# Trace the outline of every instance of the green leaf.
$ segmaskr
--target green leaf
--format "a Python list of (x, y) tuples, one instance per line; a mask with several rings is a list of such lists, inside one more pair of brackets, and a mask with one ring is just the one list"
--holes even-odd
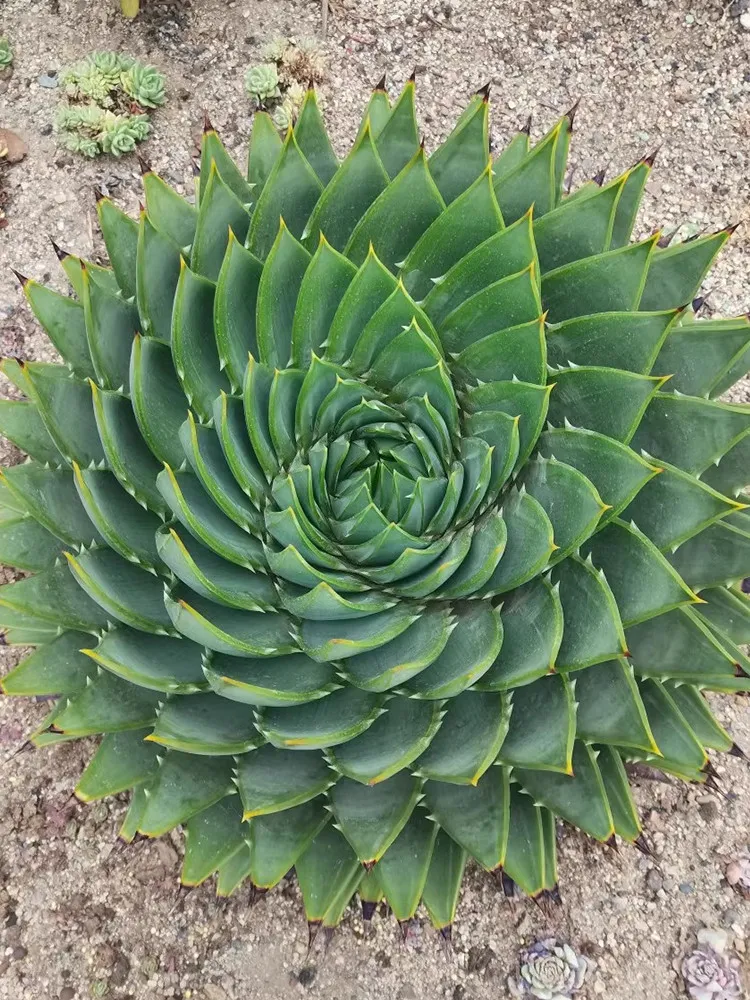
[(317, 833), (307, 849), (297, 860), (295, 865), (308, 924), (320, 924), (326, 916), (329, 908), (336, 905), (338, 897), (343, 894), (347, 903), (364, 871), (346, 839), (329, 823)]
[(245, 879), (249, 877), (252, 862), (250, 848), (246, 842), (219, 866), (218, 872), (216, 893), (219, 898), (225, 898), (230, 896), (241, 886)]
[(22, 288), (34, 314), (44, 329), (53, 344), (76, 375), (82, 378), (92, 378), (95, 373), (90, 353), (86, 332), (84, 309), (80, 302), (62, 295), (32, 280), (27, 280)]
[(553, 385), (544, 386), (512, 381), (491, 382), (470, 389), (463, 400), (465, 408), (470, 412), (495, 411), (506, 413), (512, 417), (519, 417), (519, 453), (514, 467), (519, 470), (526, 462), (543, 427), (548, 410), (550, 393)]
[(734, 742), (732, 738), (715, 718), (704, 696), (695, 686), (669, 682), (663, 685), (679, 711), (702, 745), (725, 753), (732, 749)]
[(513, 774), (537, 803), (543, 804), (596, 839), (605, 843), (614, 831), (613, 819), (593, 750), (583, 743), (576, 741), (573, 754), (573, 775), (557, 774), (549, 771), (516, 769)]
[(332, 810), (338, 827), (351, 845), (361, 862), (367, 866), (379, 860), (397, 837), (411, 815), (420, 797), (421, 781), (404, 770), (387, 780), (373, 785), (365, 785), (347, 778), (340, 779), (329, 792)]
[(595, 188), (590, 195), (565, 200), (535, 223), (534, 234), (542, 274), (575, 261), (600, 254), (609, 249), (617, 205), (624, 185), (625, 177), (620, 177), (601, 188)]
[(571, 466), (553, 459), (538, 458), (525, 466), (521, 481), (529, 494), (540, 503), (552, 524), (554, 541), (557, 547), (553, 557), (554, 561), (560, 561), (573, 551), (593, 533), (606, 507), (593, 484), (581, 473)]
[(437, 282), (424, 301), (424, 310), (438, 329), (448, 316), (467, 300), (500, 279), (516, 274), (530, 267), (536, 260), (531, 214), (529, 211), (517, 222), (486, 240), (451, 267), (443, 279)]
[[(94, 669), (82, 652), (82, 648), (94, 644), (91, 636), (81, 632), (70, 631), (52, 637), (49, 643), (42, 646), (3, 676), (0, 685), (4, 694), (11, 696), (67, 695), (81, 690)], [(3, 607), (0, 611), (0, 616), (5, 620), (8, 609)]]
[(451, 630), (449, 613), (446, 609), (433, 606), (427, 608), (409, 627), (396, 638), (368, 652), (362, 653), (339, 662), (338, 667), (349, 683), (364, 690), (381, 692), (397, 686), (425, 669), (436, 660), (445, 647)]
[(266, 743), (254, 752), (242, 755), (237, 762), (237, 772), (236, 781), (244, 809), (243, 819), (247, 820), (262, 815), (285, 812), (313, 799), (331, 787), (337, 779), (332, 773), (321, 754), (316, 752), (302, 753), (291, 750), (279, 750)]
[(91, 600), (78, 585), (65, 564), (53, 568), (16, 582), (0, 586), (0, 608), (6, 608), (53, 623), (55, 627), (97, 633), (108, 626), (108, 620), (104, 610)]
[(268, 177), (255, 206), (246, 245), (258, 258), (263, 259), (269, 254), (277, 238), (280, 217), (293, 237), (301, 239), (312, 212), (323, 190), (322, 184), (300, 149), (293, 130), (289, 129), (281, 151)]
[(253, 119), (253, 125), (248, 153), (247, 178), (251, 186), (254, 199), (258, 200), (267, 180), (273, 169), (281, 153), (282, 147), (282, 140), (268, 112), (261, 110), (256, 110)]
[(53, 566), (62, 555), (63, 543), (49, 531), (30, 517), (22, 516), (1, 520), (0, 525), (0, 563), (19, 569), (32, 571), (39, 571)]
[(314, 88), (311, 84), (308, 88), (294, 128), (294, 134), (300, 149), (324, 186), (328, 185), (338, 170), (338, 162), (326, 131)]
[(409, 162), (418, 150), (420, 145), (419, 132), (415, 112), (415, 82), (410, 77), (392, 109), (388, 118), (380, 129), (376, 137), (378, 152), (390, 177), (394, 178)]
[(160, 695), (129, 683), (106, 671), (99, 671), (80, 692), (73, 694), (54, 721), (54, 727), (68, 735), (83, 736), (111, 732), (140, 729), (151, 725), (155, 717)]
[(260, 505), (268, 492), (268, 483), (264, 472), (258, 462), (251, 444), (248, 438), (245, 411), (242, 399), (222, 393), (214, 402), (214, 425), (225, 457), (235, 479), (242, 489), (256, 505)]
[(504, 228), (502, 217), (494, 193), (489, 164), (463, 193), (459, 194), (446, 210), (442, 212), (411, 249), (402, 267), (402, 274), (406, 288), (417, 299), (423, 299), (452, 267), (478, 246)]
[(219, 367), (225, 370), (234, 390), (242, 386), (246, 369), (248, 352), (257, 357), (259, 352), (256, 336), (256, 309), (258, 288), (263, 265), (260, 260), (242, 246), (230, 230), (228, 247), (218, 277), (214, 302), (213, 323), (219, 358)]
[(577, 703), (576, 736), (588, 743), (613, 744), (658, 753), (630, 663), (621, 657), (576, 673), (575, 694)]
[(384, 781), (411, 764), (430, 743), (441, 724), (441, 711), (438, 703), (429, 703), (407, 698), (395, 697), (386, 704), (385, 711), (364, 733), (328, 752), (328, 758), (334, 769), (347, 777), (365, 784), (373, 785)]
[(528, 323), (538, 318), (541, 312), (541, 305), (533, 264), (527, 269), (494, 282), (465, 301), (445, 318), (439, 328), (440, 341), (449, 354), (458, 354), (471, 345), (495, 332)]
[(204, 673), (213, 690), (224, 698), (256, 706), (284, 707), (307, 703), (325, 697), (342, 686), (335, 681), (334, 670), (330, 664), (318, 664), (300, 653), (282, 656), (254, 658), (209, 654), (204, 661)]
[(171, 188), (153, 171), (149, 170), (143, 175), (142, 180), (148, 216), (151, 224), (179, 247), (184, 249), (191, 245), (194, 237), (198, 214), (196, 208)]
[[(429, 781), (425, 784), (425, 803), (434, 818), (446, 834), (477, 860), (480, 865), (490, 872), (498, 868), (505, 862), (510, 817), (509, 800), (509, 783), (507, 768), (490, 768), (474, 787), (443, 782)], [(453, 864), (460, 866), (461, 859), (453, 857)]]
[[(423, 148), (419, 147), (401, 173), (371, 204), (354, 229), (344, 251), (357, 267), (365, 261), (371, 243), (381, 261), (391, 270), (395, 270), (406, 257), (419, 238), (435, 220), (446, 206), (430, 175)], [(381, 141), (387, 130), (387, 125), (381, 136)]]
[[(635, 310), (639, 303), (649, 263), (657, 238), (653, 236), (641, 242), (567, 264), (544, 274), (542, 282), (542, 301), (552, 323), (557, 323), (576, 317), (598, 313)], [(643, 310), (659, 308), (643, 303)]]
[(380, 261), (371, 247), (366, 258), (342, 298), (331, 325), (325, 355), (327, 360), (340, 363), (348, 360), (355, 345), (366, 325), (376, 312), (397, 289), (396, 279)]
[[(208, 179), (200, 203), (196, 230), (190, 253), (190, 268), (198, 274), (215, 282), (218, 278), (227, 247), (230, 230), (240, 242), (244, 241), (250, 225), (250, 215), (220, 174), (215, 161), (211, 159), (208, 171)], [(257, 208), (253, 220), (257, 215)]]
[(27, 401), (3, 399), (0, 402), (0, 434), (14, 443), (17, 447), (42, 464), (58, 467), (66, 462), (45, 426), (35, 403)]
[(132, 299), (136, 292), (136, 258), (138, 235), (138, 224), (124, 213), (107, 197), (97, 198), (96, 207), (100, 226), (107, 250), (117, 282), (125, 299)]
[(709, 525), (737, 510), (738, 505), (699, 481), (696, 477), (665, 463), (663, 472), (651, 480), (639, 493), (626, 509), (624, 516), (635, 523), (661, 551), (672, 549), (701, 531)]
[(604, 521), (620, 513), (637, 494), (658, 472), (658, 468), (650, 464), (633, 450), (607, 436), (590, 430), (564, 427), (546, 430), (540, 437), (537, 446), (540, 453), (546, 457), (553, 457), (577, 469), (593, 483), (602, 499), (612, 509), (604, 514)]
[(458, 604), (453, 609), (455, 626), (444, 649), (433, 663), (428, 668), (411, 678), (401, 690), (411, 698), (435, 699), (452, 698), (471, 685), (489, 669), (500, 650), (503, 638), (503, 630), (500, 615), (487, 601)]
[(139, 232), (136, 270), (137, 280), (137, 302), (141, 330), (145, 335), (152, 336), (165, 343), (169, 343), (171, 338), (172, 308), (183, 259), (177, 245), (154, 226), (146, 214), (142, 212)]
[(241, 808), (235, 797), (227, 797), (188, 820), (185, 829), (185, 853), (181, 876), (181, 885), (193, 887), (202, 883), (241, 848), (245, 845), (246, 828), (241, 821)]
[(176, 373), (189, 404), (205, 423), (213, 419), (213, 402), (220, 392), (230, 390), (229, 381), (220, 369), (216, 341), (214, 337), (214, 309), (215, 285), (184, 265), (181, 270), (175, 298), (172, 318), (172, 352)]
[(499, 751), (498, 760), (511, 766), (571, 773), (571, 757), (575, 732), (575, 708), (572, 685), (562, 676), (550, 675), (513, 690), (511, 701), (510, 727)]
[(490, 166), (488, 128), (488, 97), (476, 94), (451, 133), (429, 158), (430, 172), (444, 200), (448, 205), (459, 197)]
[(85, 650), (85, 655), (107, 670), (129, 682), (145, 688), (170, 694), (190, 694), (208, 688), (202, 669), (202, 649), (194, 644), (175, 638), (150, 634), (121, 626), (109, 630), (95, 648)]
[(377, 137), (390, 117), (391, 105), (385, 86), (386, 74), (372, 90), (360, 127), (358, 139), (369, 124), (373, 137)]
[(264, 739), (255, 728), (252, 713), (248, 707), (210, 693), (198, 693), (168, 700), (159, 712), (152, 732), (146, 739), (171, 748), (197, 755), (218, 756), (232, 754), (242, 754), (262, 744)]
[[(64, 367), (38, 366), (32, 363), (25, 366), (31, 393), (43, 422), (61, 456), (69, 463), (76, 462), (85, 466), (104, 465), (105, 458), (94, 415), (90, 388), (87, 384), (69, 375)], [(56, 465), (61, 464), (58, 458)]]
[(128, 381), (129, 362), (134, 335), (138, 334), (140, 323), (138, 313), (133, 303), (105, 289), (84, 270), (83, 275), (83, 302), (88, 345), (99, 386), (119, 391), (127, 389)]
[(617, 204), (610, 246), (612, 249), (629, 244), (644, 189), (653, 165), (653, 156), (646, 156), (625, 173), (625, 183)]
[(690, 241), (675, 244), (665, 249), (656, 249), (649, 263), (648, 272), (639, 305), (640, 310), (672, 309), (680, 307), (694, 299), (713, 261), (733, 230), (729, 227), (716, 233)]
[(442, 932), (449, 932), (456, 912), (467, 854), (444, 830), (440, 829), (433, 848), (427, 878), (423, 889), (422, 900), (434, 926)]
[(750, 430), (750, 412), (743, 406), (659, 392), (651, 401), (632, 442), (633, 447), (677, 466), (687, 472), (700, 474), (717, 461)]
[(175, 516), (190, 532), (197, 539), (218, 555), (230, 562), (249, 569), (265, 569), (265, 561), (260, 541), (217, 508), (196, 477), (189, 473), (174, 473), (168, 465), (157, 477), (158, 488)]
[(689, 586), (697, 592), (707, 587), (732, 584), (750, 576), (750, 533), (726, 523), (716, 523), (682, 544), (670, 557), (671, 564)]
[(259, 713), (258, 726), (269, 742), (278, 747), (305, 750), (325, 748), (349, 741), (366, 730), (382, 712), (382, 698), (378, 695), (344, 687), (323, 699), (292, 707), (278, 708), (268, 708)]
[(675, 331), (674, 325), (682, 314), (682, 309), (657, 312), (608, 312), (576, 317), (561, 323), (550, 325), (547, 330), (547, 347), (550, 364), (564, 367), (581, 366), (609, 367), (646, 375), (650, 373), (656, 363), (658, 372), (669, 374), (674, 368), (661, 364), (661, 358)]
[(746, 315), (733, 320), (702, 321), (682, 324), (672, 329), (662, 347), (655, 364), (659, 371), (671, 374), (670, 389), (691, 396), (716, 395), (712, 390), (721, 377), (730, 367), (736, 356), (745, 349), (750, 341), (750, 321)]
[(4, 469), (0, 473), (0, 481), (19, 500), (23, 507), (37, 522), (62, 541), (72, 546), (86, 546), (101, 541), (100, 535), (92, 523), (78, 497), (70, 471), (48, 469), (31, 462)]
[(585, 544), (585, 554), (591, 553), (594, 564), (603, 571), (614, 595), (624, 625), (628, 626), (666, 612), (677, 606), (694, 602), (697, 598), (659, 551), (637, 527), (615, 519)]
[(529, 683), (553, 671), (563, 634), (563, 612), (557, 589), (545, 579), (537, 578), (510, 593), (502, 604), (501, 615), (504, 631), (503, 646), (489, 671), (476, 683), (475, 688), (484, 691), (504, 691)]
[(562, 641), (558, 654), (557, 667), (561, 670), (578, 670), (623, 654), (628, 650), (615, 597), (602, 570), (597, 570), (591, 560), (584, 561), (576, 556), (571, 556), (556, 567), (554, 575), (559, 587), (559, 593), (564, 619), (564, 629)]
[(556, 167), (555, 160), (557, 147), (563, 123), (559, 124), (546, 136), (511, 170), (498, 172), (495, 178), (495, 192), (506, 223), (510, 224), (521, 218), (533, 206), (535, 218), (539, 218), (556, 206), (557, 194)]
[(213, 170), (217, 172), (223, 182), (243, 206), (248, 205), (254, 193), (224, 146), (215, 130), (209, 127), (204, 129), (201, 142), (201, 157), (198, 199), (201, 204), (209, 195), (211, 174)]
[(698, 780), (708, 758), (703, 748), (663, 684), (656, 680), (645, 680), (640, 682), (639, 689), (655, 739), (662, 756), (647, 755), (646, 759), (654, 766), (687, 780)]
[(133, 342), (130, 372), (130, 386), (134, 414), (143, 439), (151, 452), (161, 462), (179, 468), (184, 461), (184, 453), (179, 440), (179, 429), (185, 419), (187, 407), (184, 394), (175, 372), (170, 349), (154, 339), (136, 336)]
[(503, 556), (507, 539), (507, 527), (499, 511), (491, 511), (473, 526), (473, 533), (468, 551), (460, 565), (440, 588), (437, 595), (444, 599), (468, 598), (484, 588)]
[(172, 631), (170, 620), (162, 601), (163, 583), (154, 575), (123, 559), (111, 549), (93, 549), (76, 557), (66, 553), (71, 570), (77, 581), (90, 597), (115, 618), (137, 629), (158, 634), (165, 634)]
[(292, 351), (293, 329), (297, 301), (305, 273), (311, 261), (310, 255), (294, 237), (282, 220), (277, 236), (271, 248), (260, 278), (258, 289), (256, 332), (261, 362), (272, 367), (284, 368), (289, 363)]
[(313, 353), (320, 355), (329, 333), (333, 319), (347, 289), (357, 273), (353, 265), (327, 242), (322, 234), (317, 249), (302, 280), (293, 318), (291, 355), (292, 363), (297, 367), (305, 368), (309, 365)]
[(500, 330), (485, 336), (464, 348), (455, 360), (455, 367), (467, 378), (476, 382), (488, 382), (517, 379), (524, 382), (540, 384), (546, 381), (546, 348), (544, 319), (540, 316), (528, 322)]
[(126, 791), (147, 781), (155, 774), (158, 766), (157, 754), (159, 749), (144, 741), (149, 729), (109, 732), (105, 735), (96, 753), (87, 766), (75, 788), (75, 796), (83, 802), (90, 802)]
[(158, 837), (188, 820), (195, 815), (236, 791), (232, 782), (232, 758), (202, 757), (198, 755), (171, 751), (166, 754), (153, 782), (147, 788), (146, 805), (137, 829), (143, 836)]
[(631, 842), (636, 840), (641, 831), (638, 815), (632, 796), (627, 775), (620, 755), (614, 747), (603, 746), (598, 749), (597, 762), (612, 815), (615, 833)]
[(399, 636), (419, 617), (414, 609), (400, 604), (393, 608), (363, 618), (338, 621), (303, 621), (299, 627), (298, 642), (302, 649), (316, 661), (333, 661), (348, 658), (374, 649)]
[(507, 145), (498, 155), (493, 163), (493, 173), (496, 179), (510, 172), (525, 158), (529, 151), (529, 138), (530, 120), (528, 125), (515, 133)]
[(636, 432), (644, 414), (665, 379), (641, 375), (606, 367), (575, 367), (553, 372), (555, 390), (550, 396), (549, 419), (553, 425), (561, 426), (566, 422), (574, 427), (592, 430), (627, 444)]
[(156, 547), (155, 533), (162, 523), (158, 516), (142, 508), (122, 487), (110, 472), (81, 469), (77, 464), (74, 469), (74, 478), (79, 497), (89, 517), (107, 543), (124, 558), (148, 570), (164, 569)]
[[(316, 876), (316, 865), (320, 858), (315, 849), (308, 868), (303, 858), (313, 840), (320, 844), (317, 839), (329, 820), (329, 816), (318, 799), (287, 810), (282, 813), (255, 817), (250, 823), (251, 866), (250, 873), (254, 885), (262, 889), (270, 888), (279, 882), (296, 862), (300, 862), (309, 898), (311, 882)], [(350, 870), (360, 870), (359, 864), (344, 840), (336, 831), (331, 831), (340, 843), (347, 857), (351, 858)], [(330, 870), (321, 872), (320, 888), (326, 887), (326, 880), (331, 874)]]
[(536, 897), (544, 887), (545, 879), (545, 850), (542, 808), (538, 806), (516, 785), (512, 783), (510, 801), (510, 822), (508, 844), (504, 870), (523, 892), (532, 897)]
[(508, 730), (511, 711), (510, 699), (504, 694), (465, 692), (448, 701), (441, 726), (428, 747), (416, 763), (416, 773), (425, 778), (459, 784), (475, 785), (497, 757)]
[(108, 465), (125, 490), (133, 496), (141, 505), (158, 514), (163, 514), (167, 508), (156, 486), (156, 479), (161, 467), (143, 439), (130, 402), (118, 393), (98, 389), (92, 381), (91, 386), (96, 424)]
[(164, 604), (176, 629), (190, 639), (213, 650), (235, 656), (280, 656), (296, 651), (296, 645), (291, 641), (288, 617), (279, 613), (269, 614), (226, 608), (193, 594), (184, 588), (178, 588), (169, 594), (164, 593)]
[(736, 497), (747, 485), (748, 474), (747, 470), (750, 466), (750, 432), (746, 432), (716, 463), (708, 467), (701, 475), (702, 480), (722, 494)]
[(700, 616), (708, 621), (715, 627), (737, 644), (745, 644), (750, 643), (750, 600), (738, 590), (731, 590), (721, 587), (704, 590), (701, 595), (704, 604), (700, 609)]
[(414, 916), (424, 889), (434, 845), (438, 830), (437, 825), (420, 813), (414, 812), (404, 827), (375, 867), (388, 904), (399, 923), (410, 920)]
[(733, 658), (703, 621), (702, 616), (690, 608), (679, 608), (631, 627), (627, 631), (627, 643), (638, 676), (659, 678), (705, 678), (710, 679), (715, 676), (733, 674), (735, 670)]
[(507, 528), (507, 540), (504, 553), (496, 569), (483, 589), (484, 594), (495, 595), (515, 589), (536, 576), (546, 567), (554, 548), (552, 525), (540, 503), (524, 491), (513, 491), (502, 508), (503, 517)]

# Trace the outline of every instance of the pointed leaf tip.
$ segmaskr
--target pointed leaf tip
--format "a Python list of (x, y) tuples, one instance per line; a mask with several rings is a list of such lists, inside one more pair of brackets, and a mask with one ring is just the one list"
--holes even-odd
[(644, 164), (651, 168), (654, 164), (657, 156), (662, 146), (658, 146), (653, 152), (643, 157), (639, 162)]
[(606, 175), (606, 168), (603, 168), (596, 173), (592, 179), (595, 184), (600, 187), (603, 185)]
[(575, 102), (571, 108), (565, 113), (565, 117), (569, 120), (569, 126), (572, 132), (575, 118), (579, 108), (581, 101), (580, 96)]
[(479, 88), (475, 91), (476, 96), (481, 96), (485, 102), (489, 100), (491, 89), (492, 81), (488, 81), (486, 84)]
[(386, 84), (387, 74), (385, 72), (372, 90), (379, 91), (386, 92)]
[(137, 158), (140, 170), (142, 176), (152, 172), (151, 166), (144, 156), (137, 152)]
[(211, 122), (206, 109), (204, 109), (203, 114), (203, 130), (204, 134), (209, 132), (216, 131), (213, 126)]
[(14, 268), (11, 268), (11, 270), (18, 280), (21, 286), (24, 287), (27, 285), (30, 279)]
[(415, 83), (416, 81), (417, 69), (416, 65), (414, 69), (408, 79), (407, 83)]
[(49, 239), (55, 253), (59, 261), (63, 261), (71, 255), (66, 251), (61, 248), (54, 240), (50, 235)]
[(521, 127), (520, 132), (525, 133), (528, 137), (531, 132), (532, 121), (532, 117), (533, 116), (529, 115), (525, 124)]
[(100, 187), (94, 185), (94, 193), (95, 199), (97, 204), (106, 198), (106, 196)]
[(730, 236), (741, 226), (741, 221), (729, 225), (719, 232), (725, 232)]

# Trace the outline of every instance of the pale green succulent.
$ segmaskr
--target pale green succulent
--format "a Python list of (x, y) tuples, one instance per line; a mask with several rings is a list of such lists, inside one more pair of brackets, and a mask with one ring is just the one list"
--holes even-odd
[[(97, 207), (111, 270), (57, 250), (76, 295), (68, 298), (23, 277), (24, 293), (64, 360), (60, 366), (6, 359), (0, 366), (25, 397), (0, 403), (0, 430), (32, 457), (0, 476), (0, 560), (33, 574), (0, 587), (0, 618), (6, 641), (38, 647), (2, 680), (7, 694), (57, 695), (53, 710), (29, 737), (36, 746), (104, 734), (75, 791), (85, 801), (131, 791), (122, 840), (187, 829), (182, 881), (192, 886), (218, 873), (218, 892), (229, 895), (246, 879), (269, 890), (295, 866), (310, 927), (334, 927), (357, 891), (368, 915), (382, 897), (402, 922), (423, 902), (435, 926), (448, 937), (468, 857), (501, 878), (506, 890), (555, 901), (558, 818), (605, 844), (617, 836), (647, 850), (624, 762), (637, 761), (695, 783), (715, 782), (707, 750), (740, 752), (712, 714), (703, 691), (750, 691), (750, 603), (740, 584), (750, 573), (750, 408), (718, 398), (750, 369), (749, 318), (699, 320), (690, 304), (733, 227), (663, 248), (658, 234), (630, 241), (653, 157), (645, 157), (611, 181), (563, 192), (574, 112), (564, 115), (533, 145), (523, 129), (494, 160), (489, 154), (488, 91), (477, 92), (444, 143), (428, 156), (418, 132), (412, 79), (392, 106), (382, 84), (373, 93), (353, 148), (338, 162), (312, 89), (283, 141), (265, 111), (255, 115), (247, 172), (237, 167), (210, 126), (204, 133), (195, 206), (146, 170), (145, 209), (136, 222), (103, 197)], [(551, 946), (527, 961), (531, 991), (576, 991), (584, 964)]]
[(122, 85), (126, 93), (130, 96), (140, 105), (144, 107), (155, 108), (164, 104), (165, 98), (165, 80), (163, 75), (152, 66), (144, 65), (136, 62), (126, 71), (121, 76)]
[(149, 120), (147, 115), (118, 114), (108, 109), (101, 109), (95, 105), (82, 105), (63, 109), (58, 113), (57, 129), (66, 148), (90, 157), (105, 153), (119, 156), (134, 150), (136, 144), (148, 136), (150, 128)]
[(273, 38), (261, 48), (261, 56), (265, 63), (280, 63), (282, 60), (286, 51), (292, 44), (289, 39), (283, 36), (277, 36)]
[(12, 65), (13, 61), (13, 52), (7, 37), (0, 37), (0, 70), (6, 69)]
[(260, 103), (276, 98), (280, 96), (278, 72), (276, 66), (271, 63), (252, 66), (248, 70), (245, 77), (245, 87), (248, 94)]

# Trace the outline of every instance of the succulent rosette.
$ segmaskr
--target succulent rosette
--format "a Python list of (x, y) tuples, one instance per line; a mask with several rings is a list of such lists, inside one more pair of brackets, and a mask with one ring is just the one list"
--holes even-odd
[(412, 79), (394, 104), (376, 87), (351, 151), (337, 161), (312, 90), (283, 141), (265, 111), (256, 114), (246, 175), (230, 158), (210, 124), (205, 129), (195, 205), (144, 169), (145, 209), (136, 223), (105, 197), (97, 206), (111, 269), (57, 250), (75, 294), (69, 298), (22, 277), (29, 303), (65, 361), (58, 365), (6, 359), (1, 367), (25, 398), (0, 403), (0, 427), (31, 459), (2, 472), (0, 559), (35, 574), (0, 588), (0, 617), (9, 641), (38, 648), (3, 680), (6, 693), (60, 696), (31, 739), (39, 745), (104, 734), (75, 791), (85, 801), (131, 790), (122, 839), (186, 828), (183, 883), (195, 885), (218, 871), (218, 892), (228, 895), (246, 879), (267, 890), (295, 866), (309, 922), (333, 927), (358, 889), (368, 911), (383, 896), (402, 922), (423, 902), (437, 927), (449, 933), (468, 856), (531, 895), (557, 892), (555, 823), (559, 816), (600, 841), (641, 835), (623, 761), (635, 759), (691, 781), (706, 781), (709, 749), (730, 750), (733, 742), (711, 715), (702, 690), (748, 691), (750, 665), (738, 647), (750, 638), (750, 609), (736, 582), (750, 572), (750, 523), (740, 496), (750, 469), (750, 409), (715, 399), (750, 367), (748, 319), (698, 321), (689, 305), (730, 229), (665, 248), (657, 235), (631, 243), (635, 216), (653, 162), (647, 157), (612, 181), (562, 192), (573, 114), (564, 115), (534, 146), (523, 129), (494, 161), (489, 155), (487, 90), (474, 96), (447, 140), (428, 156), (417, 131)]

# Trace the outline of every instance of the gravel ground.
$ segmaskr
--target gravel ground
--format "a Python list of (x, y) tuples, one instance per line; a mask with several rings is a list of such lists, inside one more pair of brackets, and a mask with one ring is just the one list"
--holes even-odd
[[(750, 769), (736, 757), (716, 761), (725, 797), (677, 784), (641, 781), (635, 790), (657, 856), (651, 861), (625, 845), (616, 853), (567, 830), (562, 835), (560, 870), (564, 904), (549, 916), (528, 901), (510, 905), (491, 879), (477, 870), (468, 879), (449, 952), (424, 921), (417, 921), (404, 944), (395, 922), (378, 917), (369, 929), (352, 910), (326, 951), (319, 945), (310, 955), (295, 885), (285, 885), (255, 903), (245, 889), (222, 905), (209, 884), (185, 894), (177, 891), (178, 841), (142, 842), (121, 850), (114, 842), (124, 803), (83, 807), (69, 795), (91, 749), (85, 741), (8, 759), (0, 788), (0, 999), (5, 1000), (101, 997), (117, 1000), (282, 1000), (307, 994), (332, 1000), (503, 999), (521, 946), (552, 931), (593, 960), (583, 995), (611, 1000), (668, 1000), (681, 995), (676, 966), (701, 926), (726, 927), (742, 959), (750, 926), (750, 904), (734, 894), (722, 878), (726, 862), (746, 844), (750, 827)], [(661, 145), (641, 220), (642, 232), (681, 225), (712, 229), (750, 217), (750, 33), (737, 15), (750, 8), (747, 0), (640, 0), (571, 0), (550, 5), (522, 0), (427, 0), (330, 0), (326, 110), (340, 152), (351, 142), (370, 85), (388, 68), (396, 87), (417, 64), (419, 105), (428, 144), (445, 135), (468, 93), (490, 78), (495, 89), (493, 139), (501, 145), (530, 112), (538, 135), (564, 109), (582, 96), (572, 156), (578, 181), (606, 166), (616, 172)], [(264, 38), (279, 33), (309, 36), (319, 28), (319, 5), (285, 0), (146, 0), (143, 15), (130, 26), (114, 14), (114, 0), (0, 0), (0, 34), (9, 34), (16, 52), (15, 74), (0, 90), (0, 124), (23, 134), (30, 155), (0, 178), (6, 188), (8, 225), (0, 235), (0, 353), (39, 358), (48, 354), (7, 266), (64, 288), (47, 235), (84, 256), (99, 253), (92, 187), (101, 184), (129, 212), (137, 209), (140, 182), (134, 159), (87, 162), (57, 148), (51, 129), (58, 95), (37, 80), (96, 47), (118, 48), (155, 64), (168, 75), (169, 104), (154, 116), (155, 135), (143, 150), (156, 169), (183, 191), (191, 187), (190, 162), (205, 107), (230, 148), (242, 156), (251, 119), (241, 80)], [(710, 310), (727, 315), (749, 309), (750, 230), (739, 229), (707, 282)], [(0, 705), (0, 759), (9, 758), (45, 706), (6, 699)], [(720, 698), (715, 707), (739, 743), (750, 750), (750, 716), (742, 699)], [(746, 381), (734, 390), (734, 399), (750, 399)], [(6, 670), (18, 655), (5, 649)]]

